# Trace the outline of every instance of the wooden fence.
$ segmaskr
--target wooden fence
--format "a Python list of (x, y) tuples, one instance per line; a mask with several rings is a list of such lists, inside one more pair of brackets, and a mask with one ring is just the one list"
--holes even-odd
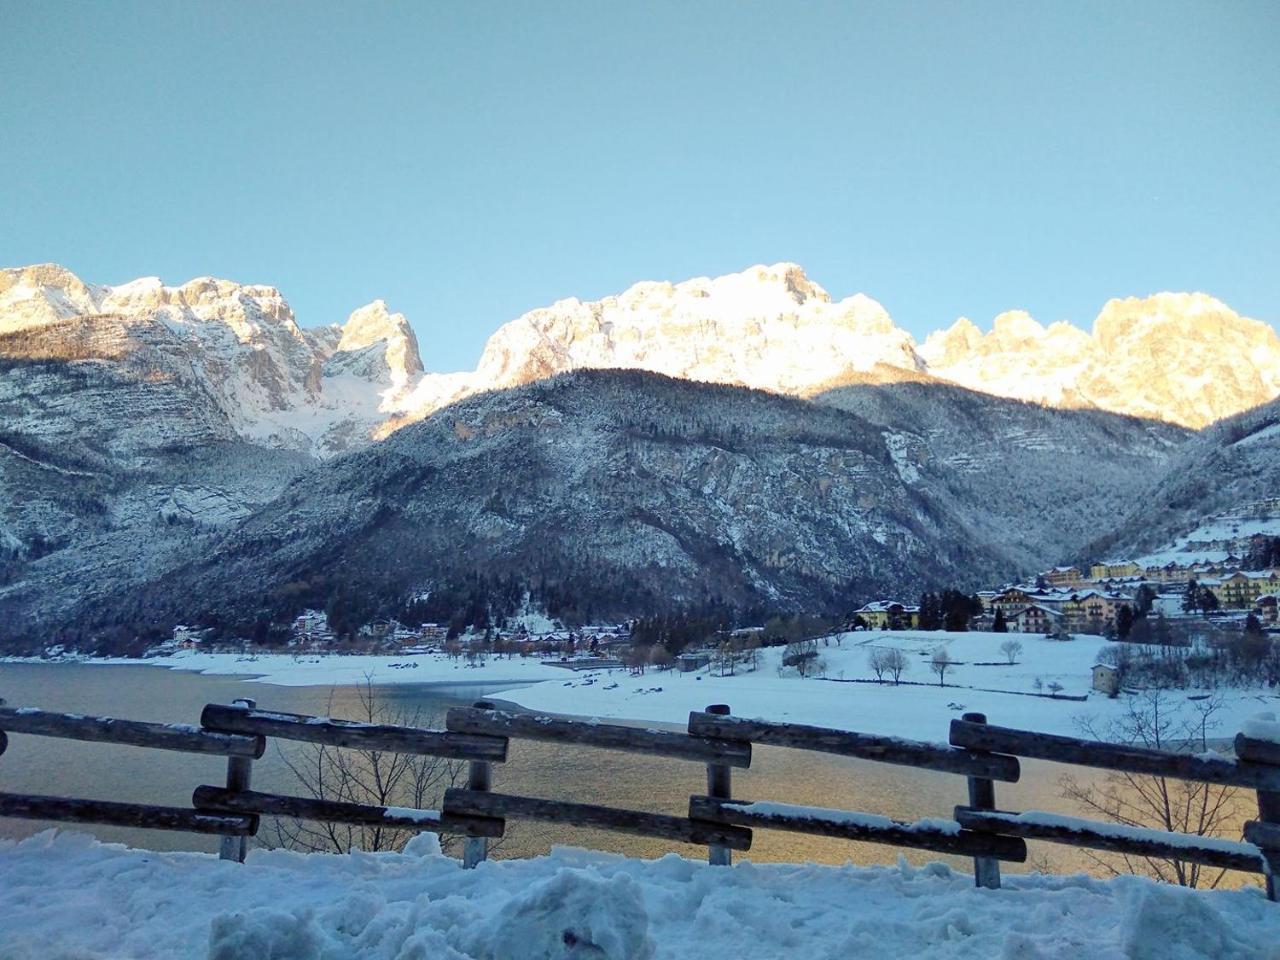
[[(750, 850), (754, 829), (788, 831), (973, 857), (976, 885), (998, 889), (1001, 862), (1025, 862), (1027, 839), (1263, 874), (1271, 901), (1280, 896), (1280, 745), (1239, 735), (1234, 756), (1196, 755), (1049, 735), (991, 725), (982, 714), (967, 714), (951, 723), (949, 743), (939, 744), (811, 726), (736, 718), (724, 704), (691, 714), (686, 733), (495, 710), (487, 701), (447, 711), (444, 731), (374, 724), (259, 710), (251, 699), (205, 706), (199, 727), (79, 716), (0, 706), (0, 755), (12, 734), (66, 738), (226, 756), (225, 784), (196, 786), (190, 808), (0, 793), (0, 816), (220, 834), (222, 858), (243, 861), (248, 837), (255, 835), (262, 815), (463, 835), (466, 867), (486, 859), (488, 839), (504, 836), (507, 819), (530, 819), (708, 846), (710, 863), (728, 865), (733, 851)], [(1255, 790), (1259, 813), (1239, 841), (1144, 829), (1037, 812), (1011, 812), (996, 807), (995, 784), (1020, 779), (1020, 757)], [(951, 818), (904, 822), (879, 815), (733, 797), (731, 771), (751, 767), (753, 743), (806, 750), (956, 774), (966, 779), (968, 803), (954, 807)], [(686, 817), (493, 791), (493, 765), (506, 763), (512, 739), (652, 755), (706, 766), (707, 793), (691, 796)], [(467, 787), (447, 789), (439, 811), (379, 806), (254, 791), (251, 782), (253, 760), (262, 757), (268, 737), (346, 748), (366, 748), (468, 761)]]

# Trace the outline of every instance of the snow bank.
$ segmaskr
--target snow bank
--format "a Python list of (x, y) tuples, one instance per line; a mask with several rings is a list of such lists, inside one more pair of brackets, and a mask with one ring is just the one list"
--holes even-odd
[(1096, 960), (1191, 960), (1195, 958), (1273, 958), (1280, 939), (1280, 906), (1267, 903), (1259, 890), (1193, 892), (1132, 878), (1104, 881), (1081, 877), (1009, 876), (1000, 891), (976, 890), (970, 877), (938, 865), (863, 868), (741, 863), (725, 870), (671, 856), (650, 862), (563, 848), (537, 859), (485, 863), (469, 872), (441, 854), (434, 835), (422, 835), (402, 854), (331, 856), (255, 851), (243, 867), (202, 854), (145, 852), (99, 843), (81, 834), (49, 831), (27, 840), (0, 845), (0, 956), (8, 960), (59, 958), (206, 958), (210, 960), (570, 960), (704, 960), (797, 957), (831, 960), (848, 957), (995, 958), (1026, 960), (1088, 956)]
[(1276, 719), (1275, 712), (1264, 712), (1247, 720), (1241, 727), (1241, 732), (1247, 737), (1257, 740), (1280, 744), (1280, 723)]

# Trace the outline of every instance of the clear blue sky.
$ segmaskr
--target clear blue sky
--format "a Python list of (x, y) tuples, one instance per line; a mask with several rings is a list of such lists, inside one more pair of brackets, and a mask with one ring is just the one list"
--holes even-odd
[(1044, 321), (1065, 318), (1087, 325), (1108, 296), (1202, 288), (1254, 317), (1280, 321), (1280, 2), (616, 3), (35, 2), (0, 0), (0, 266), (55, 260), (95, 283), (156, 274), (173, 283), (206, 273), (281, 287), (305, 326), (342, 320), (353, 307), (381, 296), (415, 324), (428, 370), (469, 368), (498, 324), (560, 297), (600, 298), (640, 279), (678, 279), (794, 259), (838, 298), (860, 290), (883, 301), (898, 322), (918, 335), (966, 314), (985, 327), (999, 310), (1022, 306)]

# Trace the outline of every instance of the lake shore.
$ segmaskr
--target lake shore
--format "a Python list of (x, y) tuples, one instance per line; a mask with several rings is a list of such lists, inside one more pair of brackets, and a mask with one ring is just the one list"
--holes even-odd
[[(244, 678), (246, 682), (287, 686), (355, 685), (368, 680), (379, 686), (407, 684), (478, 685), (501, 690), (492, 695), (531, 710), (567, 715), (683, 725), (691, 713), (713, 703), (728, 703), (735, 715), (835, 727), (933, 741), (946, 741), (949, 720), (971, 710), (985, 713), (991, 723), (1076, 736), (1087, 723), (1100, 732), (1125, 717), (1135, 696), (1111, 698), (1090, 689), (1090, 668), (1107, 642), (1101, 637), (1081, 636), (1067, 643), (1030, 635), (970, 632), (870, 631), (828, 638), (817, 646), (824, 676), (800, 677), (780, 667), (784, 647), (762, 648), (756, 669), (722, 677), (709, 672), (650, 671), (637, 675), (625, 669), (574, 672), (539, 659), (492, 657), (477, 665), (435, 654), (402, 655), (262, 654), (251, 656), (189, 652), (143, 660), (114, 658), (90, 661), (94, 663), (149, 666)], [(1280, 708), (1280, 695), (1264, 689), (1220, 689), (1210, 736), (1229, 739), (1252, 716)], [(870, 650), (890, 644), (906, 653), (910, 663), (901, 684), (875, 682), (867, 661)], [(1209, 691), (1179, 690), (1165, 694), (1181, 721), (1195, 721)], [(941, 644), (953, 660), (941, 682), (931, 667), (930, 654)], [(1012, 636), (1024, 645), (1013, 664), (998, 648)], [(1056, 685), (1056, 695), (1044, 693)]]

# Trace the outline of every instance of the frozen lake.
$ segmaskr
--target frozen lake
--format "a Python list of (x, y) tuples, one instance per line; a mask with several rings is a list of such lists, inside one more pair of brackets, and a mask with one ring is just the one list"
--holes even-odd
[[(203, 704), (253, 697), (263, 709), (354, 718), (360, 714), (356, 686), (281, 686), (144, 666), (4, 663), (0, 665), (0, 694), (8, 705), (166, 722), (198, 723)], [(226, 762), (219, 758), (13, 734), (0, 763), (0, 790), (178, 805), (189, 805), (192, 788), (202, 783), (222, 784)], [(953, 805), (967, 801), (963, 777), (779, 748), (756, 746), (751, 770), (734, 771), (734, 796), (879, 813), (901, 819), (950, 815)], [(705, 768), (694, 763), (514, 740), (509, 762), (494, 769), (494, 790), (684, 815), (690, 793), (705, 793)], [(501, 855), (520, 857), (544, 852), (556, 844), (583, 846), (641, 857), (655, 857), (672, 850), (697, 858), (706, 851), (658, 840), (527, 822), (515, 822)], [(758, 861), (892, 863), (899, 853), (895, 848), (757, 829), (749, 859)], [(1080, 813), (1059, 797), (1058, 779), (1069, 768), (1025, 760), (1020, 783), (996, 785), (998, 805), (1005, 809)], [(393, 704), (436, 713), (512, 686), (506, 681), (494, 687), (484, 684), (397, 684), (376, 689)], [(216, 837), (80, 825), (73, 827), (104, 839), (152, 849), (216, 850)], [(300, 793), (278, 751), (294, 746), (270, 739), (265, 757), (254, 765), (254, 788), (285, 793)], [(1097, 871), (1082, 854), (1062, 846), (1030, 843), (1031, 859), (1025, 866), (1005, 865), (1013, 871), (1048, 865), (1054, 872)], [(51, 824), (0, 818), (0, 837), (27, 837)], [(962, 868), (966, 861), (920, 852), (904, 852), (912, 863), (943, 858)]]

